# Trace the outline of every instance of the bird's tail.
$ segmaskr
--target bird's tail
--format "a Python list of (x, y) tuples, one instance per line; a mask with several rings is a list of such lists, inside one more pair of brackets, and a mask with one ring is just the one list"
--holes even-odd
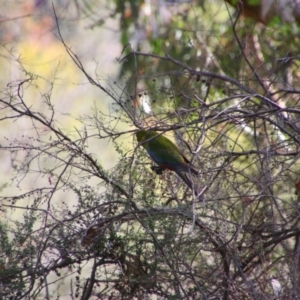
[(204, 201), (203, 192), (204, 194), (205, 188), (200, 186), (194, 179), (192, 175), (185, 172), (177, 171), (176, 173), (184, 182), (194, 193), (196, 196), (200, 201)]

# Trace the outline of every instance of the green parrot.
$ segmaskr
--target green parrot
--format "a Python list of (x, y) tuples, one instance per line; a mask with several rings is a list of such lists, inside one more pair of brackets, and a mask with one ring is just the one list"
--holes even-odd
[(185, 184), (195, 192), (198, 197), (202, 190), (191, 180), (192, 175), (199, 175), (198, 171), (195, 168), (189, 161), (181, 152), (177, 146), (170, 140), (157, 132), (152, 130), (141, 130), (136, 133), (137, 140), (143, 146), (148, 153), (152, 160), (158, 165), (160, 169), (168, 169), (174, 171), (185, 183)]

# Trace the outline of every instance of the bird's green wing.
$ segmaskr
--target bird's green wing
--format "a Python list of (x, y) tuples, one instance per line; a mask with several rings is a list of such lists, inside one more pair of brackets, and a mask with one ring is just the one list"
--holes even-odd
[(141, 133), (137, 139), (144, 143), (142, 144), (147, 151), (150, 156), (155, 163), (164, 168), (170, 169), (174, 171), (181, 170), (187, 172), (191, 172), (195, 174), (198, 174), (197, 170), (191, 166), (187, 158), (183, 155), (178, 147), (170, 140), (164, 136), (154, 131), (149, 130)]

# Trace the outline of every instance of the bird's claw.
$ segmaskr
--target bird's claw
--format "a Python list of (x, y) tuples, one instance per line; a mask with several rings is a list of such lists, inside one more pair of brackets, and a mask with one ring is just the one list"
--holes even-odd
[(162, 175), (164, 170), (164, 169), (158, 166), (151, 166), (151, 170), (153, 171), (158, 175)]

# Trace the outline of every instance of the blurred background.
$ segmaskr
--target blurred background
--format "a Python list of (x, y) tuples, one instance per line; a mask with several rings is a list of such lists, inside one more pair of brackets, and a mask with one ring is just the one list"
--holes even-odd
[[(1, 40), (0, 59), (1, 67), (0, 84), (3, 97), (7, 90), (13, 90), (18, 83), (33, 74), (36, 79), (35, 84), (26, 91), (25, 99), (28, 106), (32, 107), (41, 113), (48, 114), (48, 106), (45, 100), (49, 100), (57, 112), (60, 125), (71, 137), (84, 130), (82, 123), (78, 121), (79, 116), (91, 115), (96, 105), (102, 111), (108, 111), (108, 103), (112, 101), (108, 96), (89, 84), (86, 78), (78, 69), (68, 55), (57, 34), (57, 26), (54, 14), (54, 8), (63, 38), (68, 45), (78, 56), (89, 73), (97, 73), (98, 78), (104, 82), (110, 78), (116, 78), (119, 71), (119, 65), (115, 60), (121, 53), (120, 34), (118, 27), (118, 18), (108, 18), (103, 27), (91, 28), (93, 18), (106, 18), (110, 13), (110, 9), (106, 1), (94, 1), (94, 3), (78, 3), (71, 1), (58, 1), (54, 2), (29, 0), (16, 2), (2, 2), (1, 23)], [(32, 125), (29, 119), (22, 119), (15, 122), (2, 122), (0, 139), (11, 138), (26, 139), (28, 132), (32, 130)], [(109, 144), (98, 140), (89, 145), (92, 152), (99, 154), (101, 148), (101, 158), (105, 167), (112, 167), (116, 161), (115, 155), (109, 148)], [(10, 181), (12, 174), (10, 154), (1, 156), (1, 169), (4, 176), (1, 176), (1, 186)], [(22, 183), (22, 185), (30, 185), (35, 184), (31, 178)], [(10, 194), (11, 187), (2, 189), (0, 193)], [(93, 10), (98, 11), (97, 15), (89, 11), (90, 5)]]

